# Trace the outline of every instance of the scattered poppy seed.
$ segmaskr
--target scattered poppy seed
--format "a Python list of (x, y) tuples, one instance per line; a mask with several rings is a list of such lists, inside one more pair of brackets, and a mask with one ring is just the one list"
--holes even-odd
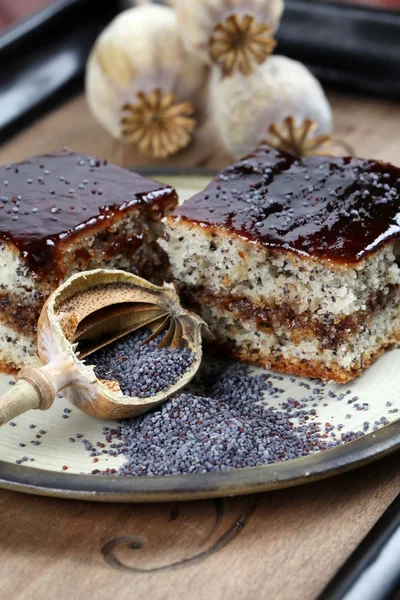
[[(127, 460), (118, 471), (118, 475), (167, 475), (181, 473), (199, 473), (262, 465), (306, 455), (341, 443), (330, 436), (329, 441), (321, 438), (317, 424), (306, 425), (311, 413), (306, 407), (297, 411), (301, 426), (294, 427), (288, 412), (259, 405), (265, 393), (275, 389), (264, 375), (253, 375), (246, 365), (226, 362), (214, 365), (204, 376), (200, 375), (196, 383), (187, 387), (185, 393), (177, 394), (159, 409), (132, 420), (125, 420), (113, 428), (101, 430), (109, 447), (108, 452), (110, 456), (123, 455)], [(306, 402), (296, 405), (307, 407)], [(102, 473), (109, 474), (111, 470), (107, 469)], [(330, 432), (333, 425), (327, 424)], [(356, 432), (353, 437), (364, 433)]]

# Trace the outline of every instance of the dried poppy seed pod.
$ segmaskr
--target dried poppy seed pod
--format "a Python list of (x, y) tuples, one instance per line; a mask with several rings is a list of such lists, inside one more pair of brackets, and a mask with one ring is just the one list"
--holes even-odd
[[(182, 309), (174, 284), (166, 284), (162, 287), (156, 286), (139, 277), (123, 271), (103, 269), (75, 274), (70, 278), (49, 297), (42, 311), (38, 325), (38, 353), (45, 366), (40, 368), (28, 367), (22, 370), (15, 386), (0, 399), (0, 425), (31, 409), (49, 409), (58, 392), (62, 391), (66, 399), (89, 415), (117, 419), (137, 416), (157, 406), (184, 387), (194, 376), (200, 365), (202, 357), (202, 336), (210, 336), (207, 326), (199, 316)], [(117, 381), (98, 380), (88, 358), (87, 362), (82, 360), (98, 349), (141, 327), (146, 327), (152, 331), (151, 339), (165, 330), (165, 335), (160, 345), (177, 348), (188, 347), (194, 354), (194, 360), (176, 382), (167, 391), (160, 391), (149, 397), (131, 397), (123, 394)]]
[(177, 17), (171, 8), (149, 4), (127, 10), (118, 15), (102, 33), (95, 44), (88, 61), (86, 73), (86, 95), (89, 106), (94, 116), (109, 132), (112, 136), (137, 148), (142, 154), (156, 158), (164, 158), (189, 145), (201, 114), (201, 100), (195, 97), (204, 85), (208, 70), (198, 59), (186, 53), (179, 35)]
[(280, 56), (273, 56), (248, 77), (238, 73), (224, 80), (215, 69), (210, 88), (212, 113), (217, 129), (226, 148), (236, 160), (243, 157), (264, 141), (289, 152), (302, 156), (314, 153), (327, 140), (332, 128), (332, 119), (330, 106), (320, 84), (302, 63)]
[(275, 46), (275, 41), (272, 36), (278, 27), (280, 18), (283, 11), (283, 0), (176, 0), (175, 5), (179, 21), (181, 34), (187, 50), (208, 64), (216, 64), (225, 76), (240, 72), (247, 75), (251, 73), (257, 65), (263, 63), (272, 52)]

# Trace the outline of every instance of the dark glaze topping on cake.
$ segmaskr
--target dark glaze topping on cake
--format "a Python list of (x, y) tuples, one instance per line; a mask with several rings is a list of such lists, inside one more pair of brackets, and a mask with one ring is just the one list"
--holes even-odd
[(356, 263), (391, 239), (400, 237), (400, 170), (392, 165), (380, 162), (347, 157), (343, 158), (316, 156), (300, 160), (264, 145), (253, 154), (223, 171), (205, 190), (186, 202), (174, 212), (174, 217), (180, 217), (207, 226), (224, 228), (247, 239), (268, 247), (293, 251), (297, 254), (331, 260), (336, 263)]
[(88, 237), (100, 228), (108, 227), (121, 218), (121, 213), (128, 212), (135, 206), (140, 205), (145, 214), (160, 218), (167, 206), (175, 206), (177, 199), (176, 191), (169, 187), (93, 157), (80, 155), (67, 151), (62, 151), (54, 154), (33, 157), (20, 163), (0, 167), (0, 240), (11, 242), (19, 249), (29, 267), (34, 271), (48, 271), (53, 269), (58, 249), (69, 242), (75, 236), (87, 232)]

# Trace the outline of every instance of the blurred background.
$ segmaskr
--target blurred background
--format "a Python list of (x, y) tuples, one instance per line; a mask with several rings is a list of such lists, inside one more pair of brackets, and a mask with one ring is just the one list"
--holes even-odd
[[(0, 0), (0, 30), (9, 27), (44, 7), (54, 2), (56, 0)], [(400, 0), (337, 0), (344, 4), (352, 4), (365, 5), (380, 8), (396, 9), (400, 11)], [(318, 0), (309, 0), (309, 2), (314, 2)], [(324, 2), (329, 0), (320, 0)]]
[[(148, 160), (114, 138), (94, 119), (84, 95), (84, 78), (87, 59), (97, 38), (119, 12), (145, 0), (5, 0), (0, 0), (0, 67), (3, 76), (0, 80), (0, 152), (4, 160), (18, 160), (30, 154), (54, 150), (66, 145), (87, 153), (99, 153), (120, 164), (127, 166), (154, 164), (169, 166), (223, 166), (232, 160), (217, 141), (210, 143), (213, 138), (213, 128), (209, 123), (197, 131), (194, 144), (166, 160)], [(397, 140), (400, 134), (400, 0), (285, 0), (285, 8), (277, 36), (276, 53), (301, 62), (322, 83), (333, 113), (333, 136), (342, 143), (339, 151), (396, 162), (400, 162), (400, 148)]]
[(49, 4), (51, 4), (52, 0), (18, 0), (17, 2), (14, 0), (0, 0), (0, 29), (2, 30), (13, 25)]

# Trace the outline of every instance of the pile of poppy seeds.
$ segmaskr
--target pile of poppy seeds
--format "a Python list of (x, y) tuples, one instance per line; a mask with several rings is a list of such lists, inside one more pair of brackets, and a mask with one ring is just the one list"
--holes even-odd
[[(104, 426), (98, 439), (87, 439), (84, 433), (67, 434), (69, 443), (81, 443), (93, 462), (92, 474), (135, 476), (167, 475), (224, 471), (285, 461), (319, 452), (359, 438), (388, 424), (388, 418), (384, 415), (375, 420), (368, 421), (369, 404), (344, 386), (331, 386), (322, 380), (283, 376), (229, 360), (205, 356), (201, 369), (192, 382), (157, 409), (138, 418), (120, 421), (112, 426)], [(126, 392), (147, 397), (177, 380), (185, 361), (187, 367), (195, 357), (184, 350), (157, 349), (158, 338), (147, 345), (142, 343), (146, 338), (148, 332), (140, 332), (125, 337), (90, 356), (90, 363), (96, 362), (97, 373), (108, 379), (112, 376)], [(21, 456), (16, 459), (17, 464), (35, 460), (31, 453), (23, 454), (32, 446), (41, 448), (46, 445), (46, 431), (32, 422), (28, 427), (31, 439), (20, 439)], [(338, 411), (332, 407), (336, 402), (342, 405), (343, 424), (328, 415)], [(75, 408), (62, 407), (60, 418), (68, 421)], [(385, 411), (389, 416), (400, 411), (391, 402), (387, 400)], [(354, 416), (359, 425), (352, 430), (351, 423)], [(117, 366), (125, 362), (125, 371)], [(17, 427), (16, 423), (11, 421), (8, 426)], [(118, 457), (118, 465), (112, 462)], [(64, 464), (63, 471), (70, 467)], [(163, 360), (156, 363), (161, 355)]]
[(124, 454), (128, 461), (119, 469), (119, 475), (169, 475), (181, 473), (198, 473), (256, 466), (306, 455), (327, 445), (319, 439), (318, 430), (308, 435), (304, 427), (294, 428), (287, 413), (268, 409), (257, 404), (263, 400), (264, 393), (271, 385), (266, 375), (251, 375), (245, 365), (228, 363), (204, 375), (197, 383), (197, 388), (177, 395), (166, 403), (158, 410), (133, 420), (124, 420), (117, 428), (104, 430), (107, 443), (120, 440), (115, 446), (115, 454)]
[[(137, 418), (120, 421), (115, 427), (103, 427), (104, 441), (92, 443), (86, 439), (81, 440), (96, 463), (101, 455), (124, 456), (127, 461), (118, 469), (93, 469), (92, 474), (117, 474), (122, 476), (165, 475), (212, 472), (256, 466), (289, 460), (317, 452), (363, 436), (369, 428), (369, 422), (364, 422), (364, 431), (340, 433), (341, 425), (322, 424), (315, 421), (316, 407), (325, 400), (325, 382), (314, 383), (312, 393), (299, 401), (288, 397), (278, 410), (266, 398), (278, 399), (284, 391), (275, 384), (284, 377), (266, 372), (256, 373), (247, 365), (227, 360), (212, 359), (203, 366), (193, 382), (180, 393), (173, 396), (157, 410)], [(165, 349), (157, 350), (158, 338), (148, 344), (142, 344), (148, 334), (144, 332), (128, 336), (91, 356), (90, 362), (95, 364), (98, 376), (117, 379), (125, 394), (148, 396), (174, 383), (193, 358), (190, 352)], [(344, 399), (358, 409), (357, 397), (351, 398), (349, 390), (335, 398), (340, 401)], [(300, 380), (299, 384), (310, 390), (310, 385)]]
[(166, 333), (162, 333), (148, 342), (146, 341), (152, 332), (145, 330), (139, 330), (124, 337), (90, 355), (88, 362), (94, 366), (95, 373), (98, 378), (118, 382), (123, 393), (128, 396), (144, 398), (154, 396), (159, 392), (167, 390), (181, 378), (195, 359), (195, 355), (187, 348), (181, 349), (157, 348)]
[[(333, 402), (340, 402), (346, 405), (345, 419), (349, 424), (353, 415), (369, 410), (369, 402), (363, 402), (349, 390), (333, 391), (327, 382), (314, 379), (289, 378), (290, 383), (301, 388), (301, 398), (288, 397), (282, 375), (258, 369), (233, 361), (214, 357), (205, 359), (194, 380), (157, 409), (137, 418), (119, 421), (113, 427), (103, 426), (101, 440), (89, 440), (80, 432), (69, 438), (70, 443), (81, 442), (97, 467), (90, 472), (95, 475), (146, 476), (203, 473), (253, 467), (294, 459), (328, 449), (363, 436), (370, 431), (375, 431), (389, 422), (385, 415), (373, 422), (363, 421), (362, 430), (354, 431), (340, 423), (321, 422), (318, 411)], [(141, 330), (126, 336), (91, 355), (88, 360), (99, 378), (117, 381), (125, 395), (147, 398), (168, 389), (180, 379), (196, 358), (189, 349), (157, 348), (164, 334), (146, 342), (150, 332)], [(29, 442), (35, 446), (41, 446), (46, 431), (41, 430)], [(119, 455), (125, 459), (121, 466), (112, 468), (109, 461)], [(399, 409), (387, 400), (388, 414), (397, 413)], [(61, 417), (68, 420), (73, 408), (64, 408)], [(28, 455), (16, 459), (17, 465), (29, 461)], [(28, 429), (36, 429), (36, 424), (30, 424)], [(27, 443), (20, 443), (20, 448), (26, 448)], [(15, 427), (17, 423), (9, 422), (10, 427)], [(67, 470), (68, 464), (61, 468)]]

